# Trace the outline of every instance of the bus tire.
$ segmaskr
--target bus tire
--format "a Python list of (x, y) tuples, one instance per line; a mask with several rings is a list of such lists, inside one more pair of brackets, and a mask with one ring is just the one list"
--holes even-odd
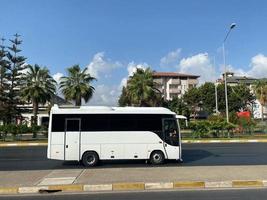
[(89, 152), (85, 152), (82, 157), (82, 164), (87, 167), (93, 167), (97, 165), (99, 161), (99, 157), (97, 153), (92, 151), (87, 151)]
[(165, 159), (165, 157), (162, 151), (158, 150), (159, 151), (153, 151), (150, 156), (150, 162), (151, 164), (156, 165), (163, 164)]

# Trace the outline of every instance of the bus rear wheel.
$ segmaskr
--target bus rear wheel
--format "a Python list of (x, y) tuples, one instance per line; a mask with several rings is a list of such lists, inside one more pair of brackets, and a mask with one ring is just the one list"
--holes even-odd
[(163, 155), (162, 151), (155, 151), (151, 153), (150, 158), (150, 163), (154, 165), (156, 165), (163, 164), (165, 159), (164, 154)]
[(84, 166), (89, 167), (93, 167), (97, 165), (99, 161), (99, 157), (97, 153), (95, 152), (85, 152), (82, 157), (82, 162)]

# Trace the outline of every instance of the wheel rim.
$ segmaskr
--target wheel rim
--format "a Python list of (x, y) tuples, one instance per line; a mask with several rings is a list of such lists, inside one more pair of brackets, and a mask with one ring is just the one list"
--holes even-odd
[(153, 157), (154, 162), (156, 163), (160, 163), (162, 159), (161, 155), (159, 154), (154, 154)]
[(92, 155), (87, 156), (87, 160), (86, 158), (88, 164), (92, 165), (90, 164), (94, 164), (95, 160), (95, 157)]

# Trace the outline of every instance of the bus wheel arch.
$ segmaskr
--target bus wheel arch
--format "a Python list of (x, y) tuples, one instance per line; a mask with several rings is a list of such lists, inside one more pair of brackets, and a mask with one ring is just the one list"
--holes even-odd
[(163, 164), (165, 160), (165, 156), (163, 152), (160, 150), (155, 150), (151, 152), (150, 157), (150, 163), (154, 165), (156, 165)]
[(82, 156), (82, 157), (81, 161), (84, 166), (88, 167), (92, 167), (96, 166), (99, 162), (99, 156), (97, 152), (95, 151), (85, 151)]

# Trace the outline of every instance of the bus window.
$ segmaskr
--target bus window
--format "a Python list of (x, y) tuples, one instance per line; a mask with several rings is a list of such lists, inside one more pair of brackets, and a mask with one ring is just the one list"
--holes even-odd
[(164, 127), (165, 142), (170, 145), (175, 146), (179, 146), (179, 134), (176, 120), (174, 119), (164, 119), (164, 124), (163, 129)]

